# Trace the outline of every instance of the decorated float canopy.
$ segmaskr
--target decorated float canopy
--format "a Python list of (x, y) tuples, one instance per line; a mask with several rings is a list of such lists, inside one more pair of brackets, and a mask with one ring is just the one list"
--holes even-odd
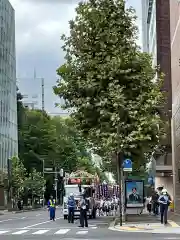
[(76, 184), (87, 185), (91, 185), (95, 183), (97, 178), (97, 176), (91, 174), (85, 171), (79, 170), (75, 172), (72, 172), (69, 176), (68, 180), (68, 184)]

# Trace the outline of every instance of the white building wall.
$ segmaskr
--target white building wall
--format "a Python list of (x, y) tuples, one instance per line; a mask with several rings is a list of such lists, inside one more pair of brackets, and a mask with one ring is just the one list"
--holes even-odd
[(168, 192), (171, 196), (172, 198), (174, 194), (173, 193), (173, 186), (172, 181), (173, 183), (173, 178), (172, 176), (168, 177), (163, 177), (163, 176), (161, 177), (156, 177), (155, 180), (155, 188), (162, 186), (164, 186), (165, 190), (166, 188)]

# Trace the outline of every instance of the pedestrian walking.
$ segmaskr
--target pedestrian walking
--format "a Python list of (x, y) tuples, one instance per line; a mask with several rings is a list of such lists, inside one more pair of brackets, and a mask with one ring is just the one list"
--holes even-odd
[(147, 210), (151, 216), (152, 206), (152, 197), (149, 197), (146, 199), (147, 203)]
[(163, 189), (158, 201), (160, 204), (161, 221), (161, 224), (167, 224), (167, 216), (168, 208), (171, 202), (171, 199), (169, 194), (168, 194), (166, 189)]
[(22, 206), (20, 198), (17, 203), (17, 205), (20, 212), (22, 210)]
[(68, 208), (68, 222), (70, 223), (74, 223), (74, 212), (76, 204), (75, 202), (74, 195), (71, 193), (68, 199), (68, 204), (67, 202)]
[(55, 220), (55, 216), (56, 206), (56, 202), (54, 198), (53, 200), (53, 196), (51, 196), (49, 201), (48, 202), (48, 210), (50, 214), (50, 220), (56, 221)]
[(84, 193), (82, 196), (82, 199), (80, 201), (80, 226), (78, 227), (84, 227), (85, 224), (85, 227), (88, 227), (88, 223), (87, 216), (88, 207), (89, 203), (88, 205), (88, 199), (87, 201), (86, 197)]

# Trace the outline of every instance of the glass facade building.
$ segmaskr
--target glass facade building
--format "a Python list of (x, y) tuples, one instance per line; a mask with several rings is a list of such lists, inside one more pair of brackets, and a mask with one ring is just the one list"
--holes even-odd
[(143, 34), (142, 32), (143, 40), (143, 51), (152, 54), (153, 60), (152, 65), (155, 66), (157, 65), (157, 47), (156, 24), (156, 0), (142, 0), (142, 26)]
[(6, 171), (7, 167), (7, 159), (13, 156), (18, 154), (18, 148), (17, 125), (17, 109), (16, 86), (16, 64), (15, 41), (15, 15), (14, 10), (8, 0), (0, 0), (0, 170)]

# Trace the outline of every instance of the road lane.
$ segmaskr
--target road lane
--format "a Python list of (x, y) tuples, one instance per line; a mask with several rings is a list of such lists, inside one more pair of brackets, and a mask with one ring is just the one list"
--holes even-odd
[[(2, 216), (1, 215), (0, 222), (0, 229), (17, 229), (34, 226), (42, 225), (43, 221), (44, 222), (49, 224), (50, 223), (48, 211), (46, 210), (47, 211), (41, 210), (43, 211), (24, 212), (24, 213), (13, 214), (6, 216), (4, 216), (4, 220)], [(59, 217), (59, 219), (62, 215), (61, 211), (58, 208), (57, 213), (57, 217)]]
[[(143, 239), (152, 240), (179, 240), (180, 236), (171, 234), (159, 234), (119, 232), (115, 231), (111, 231), (108, 227), (112, 219), (111, 217), (98, 217), (95, 219), (89, 220), (89, 228), (79, 228), (79, 219), (73, 224), (69, 224), (66, 220), (62, 219), (62, 215), (61, 211), (57, 210), (57, 214), (58, 218), (55, 222), (49, 220), (48, 213), (44, 211), (40, 213), (34, 212), (32, 216), (32, 212), (26, 216), (21, 216), (21, 220), (15, 219), (4, 222), (0, 222), (0, 226), (6, 227), (0, 229), (0, 240), (11, 240), (9, 239), (18, 240), (50, 240), (48, 239), (57, 240), (82, 240), (117, 240), (121, 239), (126, 240), (132, 240), (136, 239), (145, 240)], [(43, 215), (37, 215), (41, 213)], [(23, 217), (27, 217), (24, 220)], [(41, 221), (40, 218), (44, 218)]]

